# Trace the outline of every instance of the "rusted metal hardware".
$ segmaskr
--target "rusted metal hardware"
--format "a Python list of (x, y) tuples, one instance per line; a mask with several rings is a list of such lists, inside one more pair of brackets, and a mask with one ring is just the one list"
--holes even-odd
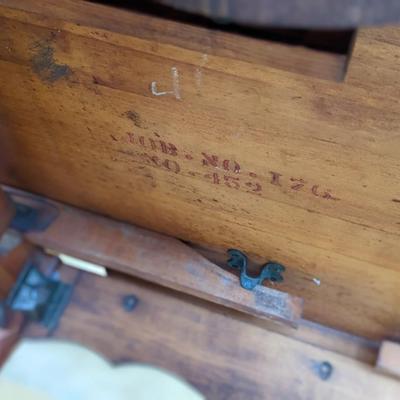
[(56, 207), (40, 198), (34, 196), (12, 193), (10, 196), (15, 208), (15, 213), (10, 225), (10, 227), (18, 231), (23, 232), (42, 231), (48, 228), (48, 226), (58, 217), (58, 211)]
[(157, 0), (158, 2), (183, 11), (210, 18), (223, 23), (233, 23), (257, 26), (268, 26), (290, 28), (307, 28), (334, 29), (353, 28), (364, 25), (378, 25), (384, 23), (400, 23), (400, 2), (396, 0), (281, 0), (201, 0)]
[(0, 235), (8, 228), (13, 229), (22, 233), (42, 231), (48, 228), (51, 223), (56, 219), (59, 214), (58, 208), (51, 203), (38, 196), (27, 194), (13, 188), (0, 186)]
[[(23, 313), (27, 318), (38, 322), (51, 331), (55, 328), (72, 292), (72, 286), (62, 282), (56, 277), (43, 273), (41, 269), (46, 264), (45, 271), (50, 271), (49, 267), (60, 262), (57, 257), (46, 257), (42, 252), (34, 252), (28, 258), (20, 271), (13, 270), (10, 276), (12, 280), (10, 286), (5, 293), (6, 298), (0, 302), (0, 327), (6, 327), (10, 316), (14, 311)], [(11, 188), (4, 188), (4, 193), (0, 186), (1, 210), (6, 210), (9, 218), (3, 228), (8, 230), (0, 232), (0, 255), (6, 255), (23, 243), (23, 234), (29, 232), (44, 232), (59, 215), (57, 207), (37, 196), (23, 193)]]
[(139, 300), (135, 295), (131, 294), (132, 295), (127, 295), (123, 296), (122, 300), (122, 304), (123, 308), (126, 312), (132, 312), (137, 306), (139, 302)]
[(331, 363), (327, 361), (323, 361), (325, 362), (318, 363), (315, 369), (316, 369), (317, 375), (318, 375), (320, 379), (325, 381), (329, 379), (332, 375), (334, 369)]
[[(55, 276), (47, 276), (41, 270), (35, 259), (30, 259), (26, 263), (17, 280), (7, 297), (6, 301), (1, 304), (1, 310), (0, 314), (6, 315), (9, 310), (23, 313), (29, 319), (39, 323), (45, 327), (51, 332), (58, 326), (58, 322), (68, 303), (74, 286), (62, 282)], [(3, 317), (3, 323), (6, 323), (7, 319)]]
[(268, 280), (272, 282), (282, 282), (284, 278), (283, 278), (282, 274), (285, 270), (285, 267), (282, 265), (277, 263), (271, 262), (266, 263), (262, 268), (260, 273), (258, 277), (253, 277), (249, 276), (247, 272), (248, 260), (246, 255), (242, 252), (238, 250), (234, 249), (227, 250), (230, 257), (227, 263), (231, 267), (240, 270), (240, 283), (243, 288), (249, 290), (253, 290), (257, 285), (261, 285), (264, 280)]

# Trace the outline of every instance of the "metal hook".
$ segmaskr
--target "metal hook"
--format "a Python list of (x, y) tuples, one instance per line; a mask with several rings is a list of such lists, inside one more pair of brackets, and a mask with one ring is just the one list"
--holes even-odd
[(280, 264), (272, 262), (267, 263), (263, 266), (261, 271), (258, 277), (252, 277), (248, 275), (247, 271), (248, 259), (246, 255), (240, 251), (236, 249), (229, 249), (228, 254), (230, 257), (227, 262), (230, 267), (240, 270), (240, 283), (243, 288), (249, 290), (253, 290), (257, 285), (261, 285), (264, 280), (268, 280), (272, 282), (282, 282), (284, 278), (283, 278), (282, 274), (285, 270), (284, 266)]

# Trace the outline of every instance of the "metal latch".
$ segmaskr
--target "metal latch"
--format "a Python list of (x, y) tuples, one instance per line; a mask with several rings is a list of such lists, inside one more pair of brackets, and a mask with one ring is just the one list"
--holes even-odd
[(285, 270), (285, 267), (282, 265), (277, 263), (271, 262), (266, 263), (262, 268), (260, 273), (258, 277), (253, 277), (249, 276), (247, 272), (248, 260), (246, 255), (242, 252), (238, 250), (234, 249), (227, 250), (230, 257), (227, 263), (231, 267), (240, 270), (240, 283), (243, 288), (249, 290), (253, 290), (257, 285), (261, 285), (264, 280), (268, 280), (272, 282), (282, 282), (284, 278), (283, 278), (282, 274)]
[(27, 264), (23, 269), (8, 296), (6, 300), (6, 305), (12, 310), (21, 312), (28, 316), (28, 318), (39, 323), (44, 326), (51, 332), (58, 326), (58, 322), (68, 303), (72, 294), (73, 286), (62, 282), (52, 277), (45, 276), (31, 260)]

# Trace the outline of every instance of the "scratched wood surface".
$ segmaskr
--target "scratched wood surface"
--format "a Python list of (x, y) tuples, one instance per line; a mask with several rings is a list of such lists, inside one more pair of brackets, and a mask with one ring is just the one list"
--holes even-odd
[[(210, 400), (269, 399), (294, 400), (354, 400), (397, 399), (400, 395), (400, 382), (379, 373), (375, 368), (350, 358), (297, 341), (269, 331), (244, 320), (236, 313), (226, 313), (220, 306), (212, 305), (198, 299), (184, 297), (176, 293), (121, 276), (102, 278), (84, 273), (77, 283), (71, 301), (62, 318), (59, 327), (51, 337), (79, 343), (101, 354), (116, 364), (129, 362), (144, 363), (163, 368), (186, 379), (196, 387)], [(127, 295), (134, 295), (137, 299), (137, 307), (128, 313), (122, 308), (122, 298)], [(325, 380), (321, 379), (318, 372), (323, 362), (331, 363), (333, 373)]]
[[(103, 7), (90, 15), (79, 1), (57, 2), (57, 7), (41, 6), (35, 14), (37, 2), (0, 0), (0, 116), (5, 128), (1, 138), (0, 181), (36, 192), (196, 243), (226, 249), (234, 246), (266, 261), (275, 260), (287, 266), (285, 282), (278, 288), (305, 299), (305, 318), (371, 338), (400, 337), (399, 254), (400, 216), (399, 151), (400, 147), (399, 84), (400, 30), (393, 28), (360, 31), (346, 81), (341, 84), (289, 72), (281, 67), (225, 55), (219, 51), (190, 48), (178, 42), (163, 42), (163, 35), (143, 36), (135, 14), (115, 10), (112, 17), (120, 16), (126, 23), (132, 15), (132, 32), (120, 32), (108, 19)], [(168, 23), (150, 18), (149, 24), (163, 24), (169, 36), (181, 37)], [(70, 4), (83, 8), (78, 23), (74, 13), (62, 10)], [(192, 31), (187, 27), (185, 37)]]

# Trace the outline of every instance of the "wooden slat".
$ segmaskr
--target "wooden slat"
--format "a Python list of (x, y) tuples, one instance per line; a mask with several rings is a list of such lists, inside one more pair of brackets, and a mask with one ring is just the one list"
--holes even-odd
[(26, 10), (55, 19), (77, 23), (95, 28), (111, 30), (123, 34), (136, 36), (145, 40), (155, 41), (162, 44), (175, 46), (208, 54), (262, 65), (286, 71), (334, 81), (342, 81), (345, 75), (349, 56), (345, 54), (336, 54), (295, 45), (288, 45), (266, 40), (252, 38), (217, 30), (209, 29), (149, 16), (145, 14), (128, 12), (115, 8), (83, 1), (69, 0), (46, 0), (39, 3), (29, 0), (1, 0), (0, 3), (11, 8)]
[(241, 287), (237, 276), (220, 268), (178, 240), (133, 226), (57, 203), (59, 215), (46, 231), (29, 233), (26, 238), (33, 243), (57, 253), (64, 253), (91, 262), (136, 276), (146, 280), (262, 318), (275, 320), (295, 327), (301, 316), (303, 304), (302, 300), (270, 287), (258, 286), (252, 291), (247, 291)]
[[(101, 278), (84, 274), (75, 289), (71, 302), (62, 319), (60, 327), (52, 337), (77, 342), (98, 352), (114, 362), (140, 362), (164, 368), (186, 378), (208, 398), (217, 400), (254, 399), (342, 400), (395, 399), (400, 396), (400, 383), (376, 372), (374, 368), (340, 355), (293, 340), (251, 324), (231, 314), (227, 315), (219, 307), (186, 297), (176, 298), (173, 292), (161, 290), (150, 285), (115, 277)], [(121, 305), (124, 295), (135, 295), (139, 301), (133, 312), (126, 312)], [(322, 362), (329, 362), (334, 369), (329, 379), (323, 380), (319, 377), (318, 370)]]
[[(233, 246), (263, 260), (273, 259), (288, 267), (283, 290), (305, 299), (305, 318), (372, 338), (399, 337), (399, 241), (400, 231), (399, 208), (399, 111), (398, 98), (399, 72), (397, 58), (400, 54), (397, 29), (360, 31), (346, 83), (338, 84), (283, 71), (258, 62), (253, 63), (160, 40), (161, 35), (147, 36), (136, 15), (113, 11), (113, 17), (129, 22), (132, 16), (132, 31), (120, 32), (99, 7), (95, 13), (96, 28), (90, 25), (91, 13), (77, 21), (80, 2), (57, 2), (57, 15), (44, 12), (34, 1), (17, 2), (26, 12), (1, 6), (0, 69), (1, 114), (9, 130), (2, 140), (0, 181), (31, 190), (88, 209), (203, 245), (218, 247), (222, 251)], [(64, 4), (73, 5), (63, 21), (61, 13)], [(188, 26), (184, 36), (198, 38), (197, 33)], [(168, 92), (158, 97), (152, 93)], [(147, 22), (162, 23), (150, 18)]]
[[(187, 285), (193, 286), (198, 297), (207, 298), (207, 292), (213, 302), (226, 304), (222, 298), (218, 298), (219, 290), (218, 281), (224, 281), (223, 292), (227, 289), (226, 285), (234, 278), (235, 282), (231, 289), (234, 294), (238, 293), (238, 280), (231, 275), (219, 270), (217, 276), (210, 279), (209, 286), (205, 293), (200, 293), (206, 285), (200, 286), (201, 280), (197, 280), (194, 286), (187, 277), (187, 271), (181, 271), (186, 287), (182, 287), (182, 277), (178, 276), (176, 281), (166, 279), (160, 272), (167, 258), (162, 259), (162, 263), (155, 266), (149, 263), (160, 263), (160, 260), (154, 260), (154, 253), (171, 246), (169, 257), (177, 257), (171, 253), (175, 250), (190, 257), (192, 270), (203, 279), (207, 279), (207, 271), (202, 273), (202, 267), (210, 264), (189, 250), (187, 246), (176, 240), (126, 224), (121, 223), (54, 202), (45, 201), (48, 204), (52, 203), (59, 212), (59, 218), (55, 220), (49, 229), (44, 232), (29, 233), (29, 238), (39, 246), (43, 246), (55, 254), (66, 251), (81, 257), (99, 262), (109, 267), (159, 283), (166, 281), (166, 285), (176, 289), (188, 292)], [(379, 344), (300, 319), (298, 329), (292, 329), (293, 323), (297, 323), (297, 317), (289, 324), (276, 324), (272, 317), (265, 319), (252, 319), (251, 322), (269, 330), (339, 353), (370, 364), (374, 364), (377, 356)], [(221, 268), (226, 268), (226, 254), (218, 258), (212, 252), (196, 247), (194, 251), (204, 253), (205, 257), (217, 262)], [(58, 270), (62, 280), (71, 283), (75, 281), (74, 269), (64, 267)], [(46, 274), (54, 273), (52, 264), (41, 256), (37, 259), (41, 265), (42, 272)], [(21, 194), (26, 198), (36, 198), (20, 191), (5, 188), (12, 198), (16, 193), (19, 199)], [(291, 300), (294, 305), (292, 313), (294, 318), (299, 311), (300, 300), (295, 298)], [(250, 315), (258, 313), (254, 310), (243, 309), (243, 305), (237, 304), (231, 308), (238, 308)], [(182, 254), (180, 258), (174, 260), (174, 268), (178, 267), (183, 264)], [(150, 254), (147, 260), (143, 256), (146, 249), (150, 250)], [(141, 260), (139, 264), (134, 260), (140, 256)], [(153, 249), (148, 245), (157, 242)], [(138, 243), (136, 239), (147, 239)], [(175, 271), (170, 278), (177, 276)], [(121, 239), (121, 229), (124, 234)], [(86, 243), (85, 248), (80, 243)], [(113, 250), (118, 246), (118, 252)], [(148, 266), (145, 272), (142, 268)], [(225, 279), (218, 279), (222, 275)], [(215, 272), (213, 265), (211, 270)]]

